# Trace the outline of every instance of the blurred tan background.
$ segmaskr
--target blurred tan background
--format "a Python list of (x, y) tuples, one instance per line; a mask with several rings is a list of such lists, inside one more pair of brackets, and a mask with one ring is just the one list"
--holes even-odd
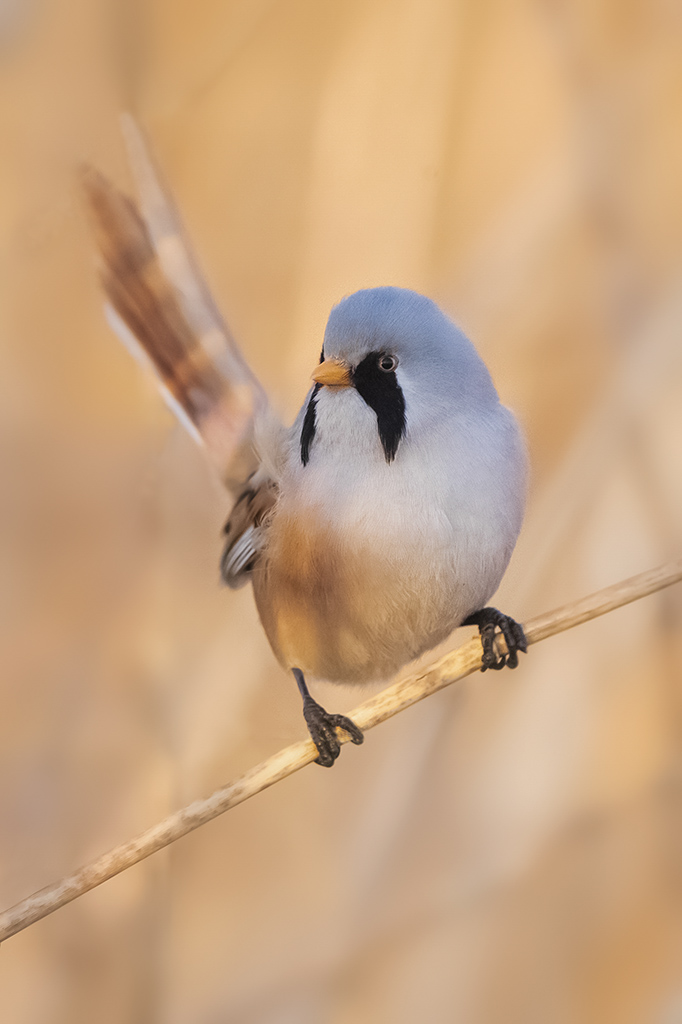
[[(226, 500), (194, 447), (105, 323), (73, 171), (84, 158), (129, 188), (116, 114), (127, 107), (145, 124), (220, 305), (279, 408), (291, 418), (303, 398), (331, 303), (358, 287), (392, 283), (434, 296), (472, 336), (530, 438), (533, 478), (527, 522), (498, 602), (521, 620), (682, 553), (682, 4), (676, 0), (7, 0), (0, 5), (0, 566), (0, 905), (7, 906), (305, 735), (298, 694), (276, 664), (257, 621), (250, 592), (220, 589), (217, 568)], [(473, 677), (370, 733), (363, 748), (346, 748), (333, 772), (311, 767), (3, 944), (0, 954), (0, 1019), (7, 1024), (620, 1024), (682, 1024), (682, 588), (677, 587), (533, 648), (517, 672)], [(350, 709), (369, 694), (319, 686), (317, 696), (336, 710)]]

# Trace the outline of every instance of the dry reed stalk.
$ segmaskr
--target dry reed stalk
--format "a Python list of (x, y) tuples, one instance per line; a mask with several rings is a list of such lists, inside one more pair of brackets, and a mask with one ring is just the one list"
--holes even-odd
[[(40, 890), (0, 914), (0, 942), (25, 928), (235, 806), (313, 762), (318, 753), (310, 739), (288, 746), (205, 799), (195, 801), (129, 841), (116, 847), (61, 881)], [(481, 641), (476, 637), (420, 672), (398, 681), (359, 706), (350, 716), (364, 732), (370, 729), (428, 696), (478, 670), (481, 662)], [(528, 643), (533, 644), (660, 590), (682, 580), (682, 557), (661, 567), (639, 574), (578, 601), (535, 618), (524, 626)], [(500, 638), (500, 648), (504, 651), (504, 641)]]

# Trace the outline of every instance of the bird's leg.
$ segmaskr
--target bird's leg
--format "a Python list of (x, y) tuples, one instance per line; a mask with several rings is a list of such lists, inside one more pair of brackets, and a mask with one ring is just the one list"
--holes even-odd
[[(489, 668), (496, 670), (502, 669), (506, 665), (512, 669), (518, 666), (518, 652), (527, 652), (527, 643), (523, 627), (512, 618), (491, 607), (486, 607), (468, 616), (460, 625), (477, 625), (483, 646), (482, 673)], [(498, 656), (495, 651), (494, 642), (496, 626), (501, 630), (507, 645), (508, 654)]]
[(303, 702), (303, 711), (308, 729), (319, 755), (315, 763), (331, 768), (340, 752), (340, 745), (335, 728), (340, 728), (347, 732), (353, 744), (362, 744), (364, 737), (362, 732), (348, 717), (338, 714), (330, 714), (312, 698), (306, 685), (303, 673), (299, 668), (292, 668)]

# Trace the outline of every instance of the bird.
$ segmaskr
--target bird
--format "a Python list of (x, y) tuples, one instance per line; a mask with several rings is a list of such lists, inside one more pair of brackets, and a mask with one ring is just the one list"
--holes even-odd
[[(464, 625), (478, 626), (482, 644), (482, 671), (516, 667), (527, 646), (522, 624), (488, 604), (502, 580), (522, 525), (528, 478), (527, 445), (515, 415), (501, 403), (487, 367), (470, 340), (432, 299), (407, 288), (385, 286), (363, 289), (341, 299), (331, 311), (309, 391), (292, 426), (283, 426), (221, 317), (200, 272), (168, 188), (164, 185), (139, 125), (127, 114), (122, 123), (140, 207), (91, 166), (84, 166), (81, 177), (97, 248), (110, 321), (132, 350), (153, 367), (167, 401), (208, 454), (232, 497), (220, 566), (221, 579), (232, 589), (251, 583), (259, 617), (277, 661), (295, 678), (318, 764), (331, 768), (340, 753), (339, 729), (358, 745), (364, 734), (348, 716), (328, 712), (309, 692), (309, 679), (351, 685), (385, 681)], [(498, 632), (504, 636), (506, 651), (496, 645)]]

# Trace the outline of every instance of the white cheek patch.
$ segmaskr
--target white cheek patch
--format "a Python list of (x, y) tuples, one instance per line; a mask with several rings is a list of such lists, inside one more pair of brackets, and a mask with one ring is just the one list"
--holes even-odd
[(358, 454), (375, 450), (381, 451), (376, 415), (354, 388), (344, 388), (333, 392), (323, 387), (317, 396), (316, 409), (316, 433), (311, 451), (317, 444), (321, 450), (354, 451)]

